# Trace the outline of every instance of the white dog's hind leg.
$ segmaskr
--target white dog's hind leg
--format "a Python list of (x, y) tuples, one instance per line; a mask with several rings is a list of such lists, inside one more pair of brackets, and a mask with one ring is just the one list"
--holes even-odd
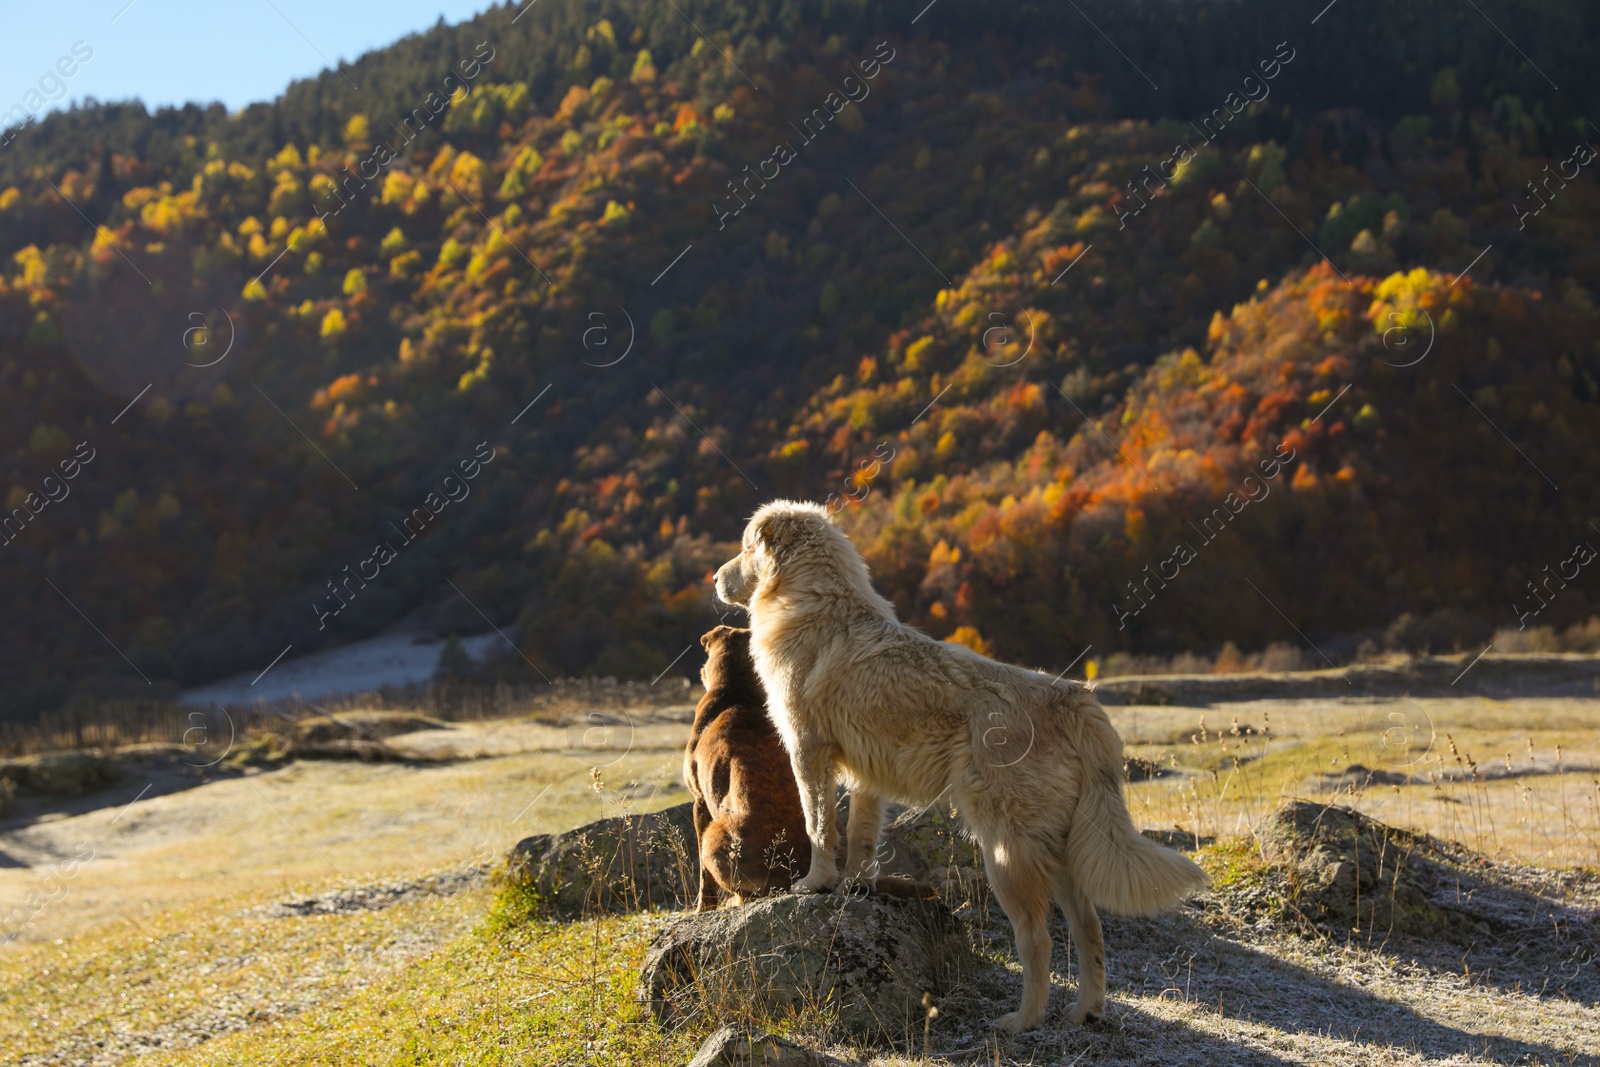
[(800, 740), (790, 756), (801, 800), (812, 852), (809, 872), (792, 886), (796, 892), (821, 892), (831, 890), (838, 880), (837, 847), (837, 830), (835, 810), (835, 774), (832, 751), (825, 746), (808, 744)]
[(1050, 900), (1045, 869), (1028, 854), (1020, 854), (1008, 843), (995, 847), (985, 844), (985, 864), (995, 896), (1011, 923), (1023, 976), (1023, 993), (1019, 1010), (1004, 1015), (994, 1021), (996, 1028), (1012, 1031), (1023, 1031), (1037, 1026), (1044, 1020), (1050, 989), (1050, 962), (1051, 944), (1048, 924)]
[(847, 844), (844, 877), (871, 887), (875, 886), (879, 873), (876, 855), (886, 808), (886, 798), (859, 787), (852, 791), (846, 835)]
[(1075, 1023), (1094, 1022), (1104, 1017), (1106, 984), (1105, 955), (1101, 924), (1092, 901), (1078, 888), (1058, 883), (1054, 896), (1067, 918), (1078, 961), (1078, 998), (1068, 1010), (1068, 1018)]

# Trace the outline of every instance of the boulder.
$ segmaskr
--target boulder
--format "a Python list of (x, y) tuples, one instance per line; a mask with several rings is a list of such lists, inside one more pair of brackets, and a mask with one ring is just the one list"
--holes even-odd
[(1600, 949), (1600, 910), (1594, 906), (1600, 879), (1562, 878), (1558, 874), (1494, 860), (1456, 843), (1386, 825), (1350, 808), (1294, 800), (1277, 811), (1257, 833), (1267, 873), (1282, 889), (1275, 906), (1287, 906), (1293, 916), (1326, 932), (1410, 938), (1468, 946), (1486, 938), (1512, 941), (1530, 947), (1545, 944), (1558, 954), (1581, 947), (1590, 952)]
[(698, 877), (698, 857), (690, 803), (684, 803), (655, 812), (603, 819), (557, 835), (542, 834), (522, 839), (509, 851), (506, 877), (531, 893), (541, 914), (559, 918), (574, 918), (587, 914), (683, 908), (693, 901)]
[(756, 1028), (738, 1028), (725, 1025), (712, 1034), (702, 1045), (689, 1067), (818, 1067), (839, 1062)]
[(311, 717), (301, 720), (294, 725), (295, 742), (312, 745), (341, 741), (359, 740), (376, 741), (417, 731), (455, 728), (449, 723), (423, 715), (406, 712), (363, 710)]
[(47, 796), (75, 796), (99, 790), (114, 784), (118, 777), (117, 766), (110, 760), (92, 753), (76, 752), (62, 752), (23, 758), (0, 766), (0, 778), (10, 779), (17, 788)]
[(880, 873), (905, 877), (933, 886), (952, 906), (965, 898), (973, 883), (983, 879), (983, 861), (979, 851), (954, 808), (948, 804), (935, 804), (928, 807), (907, 809), (892, 805), (877, 853)]
[(964, 931), (942, 902), (872, 895), (783, 894), (744, 905), (684, 916), (670, 924), (653, 939), (640, 975), (641, 995), (663, 1026), (691, 1019), (737, 1019), (793, 1017), (856, 1037), (902, 1040), (922, 1029), (926, 1014), (924, 994), (941, 1007), (963, 992), (978, 963)]

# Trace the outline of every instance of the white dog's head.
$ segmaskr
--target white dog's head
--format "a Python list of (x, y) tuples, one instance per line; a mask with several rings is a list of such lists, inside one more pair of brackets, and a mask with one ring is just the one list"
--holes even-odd
[(715, 578), (716, 595), (724, 602), (748, 608), (754, 614), (761, 602), (775, 597), (802, 598), (813, 595), (861, 597), (879, 611), (893, 618), (893, 607), (873, 590), (866, 564), (846, 535), (834, 524), (828, 510), (814, 503), (780, 500), (763, 505), (752, 517), (743, 535), (741, 553), (718, 569)]

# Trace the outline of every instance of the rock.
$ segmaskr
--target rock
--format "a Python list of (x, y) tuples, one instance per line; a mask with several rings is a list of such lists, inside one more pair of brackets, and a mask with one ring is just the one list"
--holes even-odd
[(534, 893), (541, 913), (562, 918), (573, 918), (586, 914), (683, 907), (693, 900), (698, 877), (698, 857), (690, 803), (683, 803), (657, 812), (604, 819), (558, 835), (536, 835), (519, 841), (508, 854), (507, 877)]
[(964, 898), (973, 883), (983, 879), (983, 864), (981, 854), (954, 808), (948, 804), (937, 804), (924, 808), (907, 809), (896, 807), (890, 809), (887, 827), (881, 839), (877, 854), (881, 873), (906, 877), (933, 886), (952, 906)]
[(1336, 889), (1353, 891), (1356, 887), (1357, 881), (1356, 867), (1353, 863), (1345, 861), (1336, 861), (1328, 867), (1328, 882), (1329, 886)]
[(350, 759), (365, 761), (405, 760), (407, 754), (387, 744), (388, 739), (423, 731), (455, 729), (450, 723), (422, 715), (403, 712), (361, 710), (314, 717), (298, 721), (282, 754), (286, 758)]
[(16, 787), (40, 794), (54, 796), (77, 796), (113, 785), (119, 776), (114, 762), (92, 753), (67, 752), (47, 754), (13, 761), (0, 767), (0, 777), (13, 781)]
[(284, 753), (285, 758), (304, 759), (359, 760), (365, 762), (402, 760), (406, 757), (389, 746), (385, 741), (354, 738), (322, 742), (292, 741)]
[(1170, 706), (1178, 702), (1171, 686), (1142, 681), (1129, 685), (1120, 695), (1123, 703), (1127, 705)]
[(1322, 787), (1330, 790), (1341, 787), (1352, 789), (1358, 789), (1373, 785), (1407, 785), (1411, 780), (1407, 774), (1381, 769), (1370, 769), (1359, 763), (1353, 763), (1338, 773), (1323, 773), (1319, 775)]
[(653, 940), (641, 972), (641, 994), (663, 1026), (694, 1018), (796, 1016), (837, 1027), (856, 1037), (902, 1039), (923, 1027), (925, 992), (942, 1008), (979, 964), (962, 929), (942, 902), (877, 896), (845, 897), (833, 894), (786, 894), (735, 907), (686, 916), (668, 926)]
[(454, 728), (451, 724), (431, 717), (406, 712), (384, 711), (353, 711), (331, 715), (317, 716), (304, 719), (295, 724), (295, 741), (312, 745), (338, 741), (362, 740), (375, 741), (417, 731)]
[(1553, 873), (1492, 860), (1461, 845), (1386, 825), (1352, 809), (1295, 800), (1279, 809), (1258, 833), (1267, 874), (1284, 888), (1279, 902), (1300, 919), (1328, 932), (1342, 933), (1366, 932), (1467, 945), (1488, 933), (1529, 946), (1548, 940), (1559, 953), (1584, 945), (1589, 952), (1600, 948), (1600, 912)]
[(837, 1062), (759, 1029), (725, 1026), (710, 1035), (688, 1067), (816, 1067)]
[(488, 871), (486, 867), (472, 865), (460, 869), (442, 872), (413, 880), (384, 882), (335, 891), (319, 895), (296, 897), (254, 909), (255, 913), (275, 918), (377, 911), (402, 903), (426, 897), (446, 897), (475, 888), (487, 881)]
[(1138, 782), (1167, 777), (1176, 773), (1169, 768), (1151, 760), (1135, 756), (1125, 758), (1125, 777), (1128, 782)]

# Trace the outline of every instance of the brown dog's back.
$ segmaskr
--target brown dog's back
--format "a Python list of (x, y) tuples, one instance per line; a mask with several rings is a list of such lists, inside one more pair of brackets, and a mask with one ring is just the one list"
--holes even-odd
[[(701, 863), (697, 911), (715, 906), (721, 892), (742, 900), (787, 890), (810, 866), (811, 848), (790, 758), (768, 714), (765, 693), (749, 653), (750, 630), (719, 626), (701, 638), (709, 657), (701, 675), (707, 691), (698, 706), (685, 756), (684, 777), (694, 802), (694, 820)], [(876, 888), (891, 895), (917, 897), (932, 895), (932, 889), (908, 879), (886, 876), (878, 879)]]
[(742, 899), (784, 890), (809, 866), (810, 848), (798, 792), (786, 752), (766, 712), (765, 694), (749, 656), (749, 631), (720, 625), (701, 639), (709, 657), (702, 676), (707, 692), (699, 703), (686, 753), (684, 774), (694, 802), (694, 818), (701, 864), (698, 909), (714, 906), (721, 891)]

